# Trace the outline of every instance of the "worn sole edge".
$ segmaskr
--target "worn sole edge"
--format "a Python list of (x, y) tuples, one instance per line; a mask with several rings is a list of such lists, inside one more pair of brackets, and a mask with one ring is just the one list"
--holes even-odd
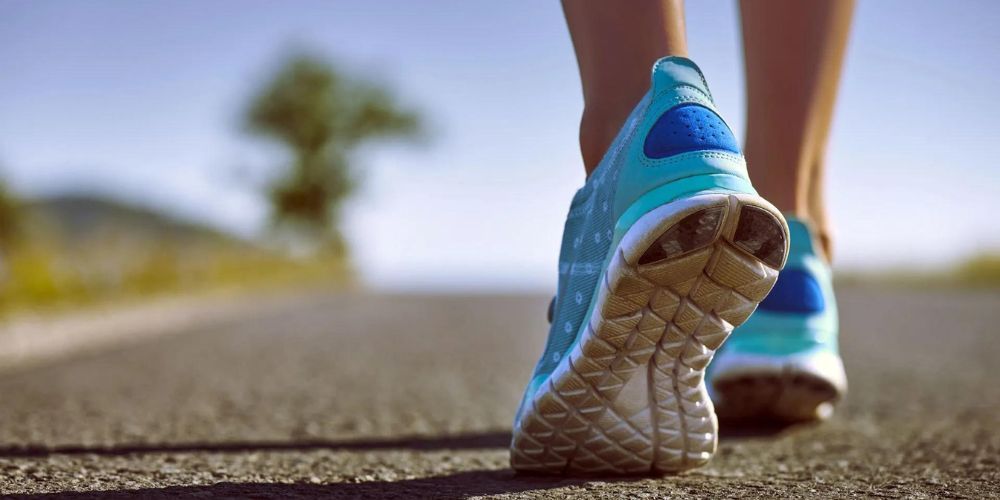
[[(778, 209), (754, 194), (699, 194), (658, 207), (639, 218), (622, 239), (610, 261), (583, 336), (534, 396), (514, 431), (510, 463), (515, 470), (545, 473), (622, 474), (673, 472), (704, 465), (716, 451), (718, 422), (704, 384), (704, 368), (734, 327), (745, 321), (772, 287), (787, 255), (788, 228)], [(690, 215), (719, 209), (723, 211), (716, 233), (707, 244), (662, 261), (640, 265), (640, 259), (661, 236)], [(778, 265), (767, 265), (735, 236), (746, 206), (768, 215), (780, 231), (783, 247)], [(646, 399), (637, 411), (634, 403), (644, 384)]]

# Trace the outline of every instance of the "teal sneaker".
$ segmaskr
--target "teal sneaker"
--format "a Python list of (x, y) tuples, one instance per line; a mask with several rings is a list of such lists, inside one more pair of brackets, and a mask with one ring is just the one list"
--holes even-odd
[(515, 418), (510, 463), (515, 470), (554, 473), (634, 473), (678, 471), (706, 464), (717, 448), (717, 420), (704, 383), (704, 369), (735, 326), (743, 323), (772, 287), (787, 256), (788, 229), (781, 213), (756, 193), (747, 176), (746, 165), (731, 130), (718, 115), (701, 71), (689, 59), (670, 57), (659, 60), (652, 69), (651, 91), (639, 102), (596, 170), (573, 198), (565, 226), (559, 265), (559, 279), (547, 344), (533, 374)]
[(709, 381), (720, 416), (727, 419), (760, 418), (796, 421), (823, 419), (831, 415), (835, 404), (847, 391), (847, 380), (837, 344), (838, 324), (836, 300), (833, 292), (830, 267), (817, 252), (817, 243), (809, 226), (801, 220), (789, 217), (790, 247), (787, 266), (780, 274), (775, 287), (748, 321), (736, 330), (723, 349), (718, 353), (709, 370)]

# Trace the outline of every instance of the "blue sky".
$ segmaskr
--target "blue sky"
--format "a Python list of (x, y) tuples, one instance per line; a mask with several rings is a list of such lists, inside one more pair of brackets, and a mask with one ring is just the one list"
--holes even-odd
[[(94, 189), (250, 236), (260, 229), (267, 214), (257, 188), (283, 156), (280, 150), (246, 135), (240, 127), (240, 112), (257, 84), (287, 51), (304, 48), (327, 54), (341, 65), (396, 89), (404, 101), (426, 112), (431, 135), (426, 143), (373, 148), (359, 166), (366, 184), (348, 210), (346, 225), (357, 262), (369, 283), (389, 288), (554, 288), (559, 235), (571, 195), (584, 182), (576, 138), (582, 99), (570, 41), (557, 1), (171, 1), (44, 2), (0, 0), (0, 174), (27, 195)], [(866, 269), (903, 265), (938, 266), (976, 251), (1000, 248), (1000, 219), (992, 210), (1000, 189), (1000, 167), (994, 154), (1000, 135), (1000, 31), (1000, 1), (860, 1), (832, 137), (829, 186), (839, 268)], [(715, 0), (688, 3), (688, 30), (692, 55), (706, 73), (719, 105), (740, 137), (744, 131), (742, 77), (736, 4)]]

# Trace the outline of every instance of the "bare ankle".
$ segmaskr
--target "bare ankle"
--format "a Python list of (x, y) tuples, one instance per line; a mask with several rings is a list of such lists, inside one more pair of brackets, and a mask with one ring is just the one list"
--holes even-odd
[(606, 152), (613, 142), (631, 111), (634, 103), (628, 107), (624, 106), (586, 106), (581, 119), (580, 132), (580, 145), (586, 171), (588, 176), (596, 169)]

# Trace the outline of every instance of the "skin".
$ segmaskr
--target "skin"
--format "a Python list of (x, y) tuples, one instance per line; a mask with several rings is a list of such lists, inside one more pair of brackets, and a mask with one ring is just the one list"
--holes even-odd
[[(809, 221), (815, 226), (823, 247), (829, 256), (831, 238), (824, 198), (825, 157), (835, 101), (855, 0), (742, 0), (741, 7), (746, 72), (748, 128), (745, 153), (754, 185), (763, 196), (784, 212)], [(626, 3), (612, 0), (563, 0), (563, 6), (578, 61), (585, 103), (580, 130), (581, 151), (588, 176), (596, 167), (633, 107), (648, 88), (649, 68), (654, 60), (667, 55), (688, 56), (682, 0), (638, 0)]]
[(825, 159), (834, 106), (854, 5), (854, 0), (741, 0), (741, 10), (746, 70), (748, 127), (745, 153), (755, 186), (762, 195), (783, 211), (811, 221), (818, 231), (822, 243), (829, 256), (830, 234), (824, 196)]
[(625, 2), (614, 0), (563, 0), (563, 7), (573, 42), (580, 72), (585, 105), (580, 128), (580, 141), (584, 164), (588, 175), (596, 168), (604, 154), (633, 108), (649, 88), (650, 68), (654, 61), (666, 55), (688, 56), (682, 0), (632, 0)]

